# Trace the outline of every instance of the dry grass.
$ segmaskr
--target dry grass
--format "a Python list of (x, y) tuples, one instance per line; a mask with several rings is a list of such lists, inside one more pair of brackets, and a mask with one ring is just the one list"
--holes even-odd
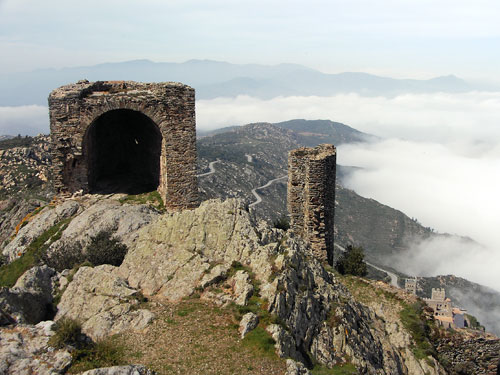
[(156, 371), (158, 375), (169, 374), (229, 374), (285, 374), (285, 361), (274, 355), (266, 355), (262, 348), (245, 339), (241, 341), (238, 331), (238, 323), (234, 317), (234, 310), (230, 308), (219, 308), (211, 303), (196, 299), (191, 299), (175, 304), (159, 304), (151, 310), (157, 314), (157, 318), (144, 331), (124, 334), (121, 338), (126, 348), (126, 354), (129, 358), (131, 363), (141, 363)]

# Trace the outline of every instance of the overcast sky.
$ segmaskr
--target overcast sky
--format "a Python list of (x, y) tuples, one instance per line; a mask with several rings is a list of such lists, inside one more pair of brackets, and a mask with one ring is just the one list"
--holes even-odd
[(396, 77), (427, 78), (439, 75), (454, 74), (463, 78), (500, 81), (500, 2), (496, 0), (311, 0), (307, 1), (287, 0), (177, 0), (96, 0), (78, 1), (56, 0), (0, 0), (0, 71), (6, 72), (32, 70), (36, 68), (76, 66), (134, 59), (179, 62), (195, 58), (221, 60), (236, 63), (256, 63), (273, 64), (286, 62), (303, 64), (327, 72), (360, 71)]

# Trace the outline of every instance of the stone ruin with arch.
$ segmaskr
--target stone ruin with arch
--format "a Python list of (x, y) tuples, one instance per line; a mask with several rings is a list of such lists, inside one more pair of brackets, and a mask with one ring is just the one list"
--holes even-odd
[(129, 81), (106, 81), (90, 82), (83, 80), (76, 83), (63, 86), (53, 91), (49, 97), (50, 124), (53, 162), (53, 180), (56, 191), (61, 194), (72, 194), (80, 191), (84, 193), (121, 193), (136, 194), (157, 189), (168, 209), (177, 210), (196, 207), (198, 203), (198, 191), (196, 173), (195, 93), (193, 88), (179, 83), (141, 83)]

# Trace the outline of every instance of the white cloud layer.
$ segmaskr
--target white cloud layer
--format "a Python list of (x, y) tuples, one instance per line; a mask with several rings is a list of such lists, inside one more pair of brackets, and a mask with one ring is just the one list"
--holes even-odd
[(345, 145), (339, 147), (338, 160), (340, 164), (358, 166), (364, 168), (355, 172), (348, 181), (348, 186), (364, 196), (373, 198), (400, 210), (438, 231), (469, 236), (485, 246), (472, 246), (468, 243), (449, 239), (415, 244), (409, 272), (421, 275), (452, 273), (498, 289), (500, 284), (500, 239), (497, 232), (500, 227), (500, 131), (500, 93), (475, 92), (463, 94), (402, 95), (394, 98), (364, 97), (354, 94), (331, 97), (282, 97), (266, 101), (249, 97), (223, 98), (197, 102), (198, 125), (205, 128), (264, 121), (275, 122), (295, 118), (318, 119), (332, 119), (385, 139), (371, 144)]
[(49, 134), (49, 119), (47, 107), (36, 105), (26, 105), (28, 106), (4, 107), (0, 107), (0, 135), (36, 135), (40, 133)]

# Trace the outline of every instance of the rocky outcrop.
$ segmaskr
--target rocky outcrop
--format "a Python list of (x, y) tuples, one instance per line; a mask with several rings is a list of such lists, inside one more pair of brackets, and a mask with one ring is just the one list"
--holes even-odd
[(246, 336), (247, 333), (256, 328), (259, 322), (259, 318), (258, 317), (255, 313), (249, 312), (243, 316), (240, 322), (239, 329), (240, 334), (242, 339)]
[(130, 288), (126, 280), (116, 276), (116, 267), (108, 265), (102, 265), (94, 268), (88, 267), (81, 267), (75, 275), (72, 281), (65, 290), (58, 307), (56, 320), (65, 317), (79, 320), (82, 324), (82, 331), (93, 339), (98, 339), (112, 334), (116, 334), (129, 329), (142, 329), (154, 318), (154, 314), (147, 310), (138, 308), (137, 290)]
[(5, 375), (30, 374), (63, 374), (71, 362), (71, 355), (66, 349), (55, 349), (47, 345), (50, 338), (54, 333), (51, 328), (54, 322), (46, 321), (33, 326), (19, 325), (15, 327), (0, 329), (0, 373)]
[(24, 323), (35, 324), (45, 319), (51, 314), (53, 314), (53, 308), (52, 304), (53, 300), (53, 283), (52, 279), (55, 274), (54, 270), (44, 265), (39, 267), (33, 267), (20, 277), (13, 288), (7, 288), (5, 287), (0, 289), (0, 310), (4, 318), (3, 325), (15, 323)]
[(34, 216), (26, 225), (22, 227), (12, 241), (3, 248), (3, 255), (8, 257), (9, 261), (12, 261), (23, 254), (31, 243), (34, 240), (54, 225), (66, 218), (73, 216), (78, 210), (80, 206), (76, 201), (68, 200), (54, 208), (49, 206), (47, 206)]
[[(416, 359), (410, 347), (411, 339), (399, 320), (388, 316), (380, 315), (370, 308), (355, 301), (345, 287), (337, 281), (333, 275), (325, 270), (319, 262), (305, 252), (298, 242), (289, 239), (287, 253), (281, 263), (280, 274), (276, 279), (277, 291), (269, 305), (269, 310), (280, 318), (286, 325), (287, 329), (274, 329), (273, 336), (278, 342), (278, 350), (293, 359), (307, 362), (313, 358), (320, 363), (328, 367), (344, 363), (348, 358), (363, 374), (439, 374), (443, 371), (437, 362), (430, 357), (428, 361)], [(395, 340), (390, 334), (391, 330), (395, 330), (405, 338), (401, 341)]]
[[(73, 243), (80, 243), (85, 247), (90, 241), (91, 237), (95, 236), (101, 231), (107, 231), (112, 232), (114, 237), (129, 246), (136, 240), (138, 229), (150, 223), (154, 218), (158, 216), (158, 211), (147, 205), (123, 205), (116, 199), (102, 199), (96, 200), (92, 205), (92, 199), (90, 206), (74, 218), (69, 224), (62, 234), (61, 238), (50, 246), (49, 252), (56, 251)], [(89, 202), (83, 201), (82, 204), (88, 205)]]
[[(214, 200), (204, 202), (196, 210), (164, 215), (139, 231), (137, 243), (131, 247), (118, 271), (119, 275), (128, 281), (131, 287), (140, 289), (145, 295), (159, 295), (169, 300), (175, 301), (191, 294), (201, 284), (205, 285), (220, 277), (225, 270), (230, 268), (233, 262), (239, 262), (252, 268), (258, 278), (265, 279), (271, 274), (271, 265), (268, 259), (278, 244), (262, 245), (248, 213), (237, 200), (228, 200), (224, 202)], [(207, 279), (205, 275), (211, 275), (218, 265), (221, 265), (214, 274)], [(147, 264), (147, 271), (143, 268)]]

